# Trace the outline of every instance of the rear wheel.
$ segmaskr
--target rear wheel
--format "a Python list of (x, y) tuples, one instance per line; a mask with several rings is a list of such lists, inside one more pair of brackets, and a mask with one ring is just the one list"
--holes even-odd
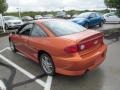
[(53, 76), (55, 73), (55, 69), (52, 59), (48, 54), (44, 53), (40, 55), (40, 60), (43, 71), (48, 75), (49, 75)]
[(84, 26), (86, 26), (84, 27), (88, 29), (89, 27), (88, 23), (87, 22)]
[(17, 52), (17, 51), (13, 42), (12, 41), (8, 42), (10, 43), (10, 47), (13, 52)]
[(102, 27), (104, 23), (104, 21), (101, 21), (99, 25), (99, 27)]

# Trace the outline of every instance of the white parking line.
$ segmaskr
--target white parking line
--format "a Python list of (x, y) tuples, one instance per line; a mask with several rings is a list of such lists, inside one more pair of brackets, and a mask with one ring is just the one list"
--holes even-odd
[[(35, 76), (25, 70), (19, 66), (14, 63), (13, 62), (2, 55), (0, 53), (0, 58), (4, 61), (11, 65), (15, 68), (23, 73), (30, 78), (33, 79), (35, 78)], [(38, 79), (37, 78), (36, 82), (44, 87), (45, 87), (46, 84), (44, 84), (46, 83), (42, 81)]]
[(52, 77), (50, 76), (48, 76), (46, 85), (44, 90), (50, 90), (52, 81)]
[(0, 49), (0, 53), (1, 53), (6, 50), (11, 48), (9, 47), (7, 47), (5, 48), (1, 50)]
[[(4, 61), (11, 65), (18, 70), (30, 78), (33, 79), (35, 78), (35, 76), (27, 71), (16, 64), (9, 59), (0, 54), (0, 58)], [(47, 77), (47, 81), (45, 82), (39, 79), (38, 79), (34, 81), (36, 82), (43, 87), (44, 87), (44, 90), (50, 90), (52, 81), (52, 78), (53, 77), (49, 76)], [(0, 53), (4, 52), (6, 50), (12, 50), (8, 47), (5, 48), (1, 50), (0, 49)]]
[(1, 79), (0, 81), (0, 90), (6, 90), (6, 87), (3, 81)]

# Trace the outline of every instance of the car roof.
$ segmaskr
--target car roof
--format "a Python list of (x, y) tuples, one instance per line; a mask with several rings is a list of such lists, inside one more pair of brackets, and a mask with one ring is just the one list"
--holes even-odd
[(105, 13), (104, 15), (112, 14), (116, 14), (113, 12), (109, 12), (111, 13)]
[(53, 18), (55, 19), (51, 18), (53, 19), (49, 18), (51, 19), (43, 19), (35, 20), (35, 22), (39, 22), (50, 21), (54, 21), (61, 20), (61, 21), (66, 19), (61, 19)]
[(59, 20), (64, 21), (66, 19), (40, 19), (38, 20), (34, 20), (30, 22), (24, 24), (28, 24), (41, 23), (47, 21), (55, 21)]
[[(95, 13), (97, 12), (85, 12), (83, 13), (90, 14)], [(82, 13), (81, 12), (81, 14), (82, 14)]]
[(31, 16), (21, 16), (24, 17), (30, 17), (33, 18)]

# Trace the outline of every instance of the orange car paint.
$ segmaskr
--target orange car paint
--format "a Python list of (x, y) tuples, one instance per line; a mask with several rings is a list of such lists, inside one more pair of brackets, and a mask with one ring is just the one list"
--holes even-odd
[[(36, 62), (38, 63), (38, 51), (40, 51), (42, 50), (50, 54), (53, 60), (55, 67), (55, 71), (60, 74), (67, 75), (73, 75), (71, 76), (81, 75), (85, 73), (87, 69), (88, 70), (92, 70), (101, 64), (104, 60), (106, 55), (107, 47), (103, 42), (100, 42), (99, 44), (92, 48), (82, 52), (71, 53), (67, 53), (63, 50), (67, 47), (78, 44), (82, 42), (86, 41), (91, 38), (92, 39), (93, 39), (97, 36), (93, 37), (91, 37), (97, 34), (100, 36), (100, 35), (103, 37), (101, 33), (97, 31), (92, 30), (88, 30), (78, 33), (70, 35), (68, 35), (57, 37), (51, 32), (49, 30), (42, 22), (38, 21), (34, 22), (41, 27), (48, 35), (48, 37), (40, 37), (42, 38), (36, 37), (22, 36), (16, 35), (18, 34), (12, 35), (10, 35), (10, 38), (14, 43), (23, 44), (22, 47), (18, 48), (17, 49), (24, 54), (29, 58), (30, 58)], [(26, 41), (24, 43), (24, 40), (28, 40)], [(102, 39), (103, 41), (103, 38)]]

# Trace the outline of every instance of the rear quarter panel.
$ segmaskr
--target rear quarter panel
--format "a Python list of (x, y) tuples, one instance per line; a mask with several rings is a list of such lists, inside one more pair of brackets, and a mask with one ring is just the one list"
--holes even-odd
[(52, 56), (56, 56), (57, 58), (57, 56), (62, 57), (60, 56), (65, 57), (70, 57), (70, 55), (68, 55), (68, 54), (64, 52), (64, 48), (68, 46), (76, 44), (76, 42), (71, 40), (65, 39), (58, 37), (50, 37), (46, 38), (48, 37), (44, 38), (39, 38), (33, 37), (30, 41), (30, 46), (32, 46), (36, 48), (36, 50), (42, 50), (48, 53)]

